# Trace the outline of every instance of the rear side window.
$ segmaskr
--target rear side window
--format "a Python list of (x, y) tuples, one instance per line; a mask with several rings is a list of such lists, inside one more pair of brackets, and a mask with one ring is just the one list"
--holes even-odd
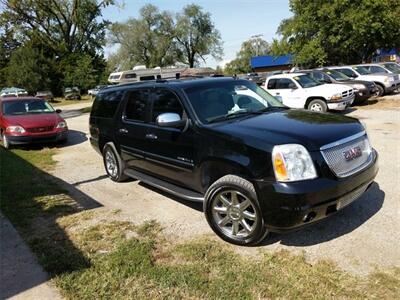
[(353, 71), (349, 69), (337, 69), (337, 71), (341, 72), (346, 75), (350, 77), (357, 77), (356, 73)]
[(268, 82), (267, 89), (276, 89), (276, 84), (278, 80), (279, 79), (270, 79)]
[(152, 117), (151, 119), (154, 124), (159, 115), (163, 113), (175, 113), (179, 114), (182, 119), (183, 112), (183, 108), (179, 100), (176, 95), (172, 92), (168, 90), (162, 89), (157, 89), (154, 93), (154, 100), (153, 102)]
[(280, 78), (277, 84), (277, 87), (275, 88), (280, 89), (290, 89), (290, 85), (295, 83), (290, 79), (285, 78), (281, 78), (281, 80)]
[(92, 116), (100, 117), (105, 118), (113, 118), (120, 102), (122, 99), (124, 92), (122, 91), (113, 91), (115, 92), (111, 92), (101, 93), (97, 95), (92, 108)]
[(150, 94), (148, 90), (134, 90), (129, 92), (126, 106), (125, 111), (125, 119), (127, 120), (138, 121), (142, 122), (146, 121), (146, 115), (149, 99)]

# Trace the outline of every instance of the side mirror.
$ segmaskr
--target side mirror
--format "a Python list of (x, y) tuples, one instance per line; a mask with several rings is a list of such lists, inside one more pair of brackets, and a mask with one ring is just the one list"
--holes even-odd
[(291, 89), (297, 89), (297, 88), (296, 84), (292, 83), (291, 83), (287, 86)]
[(156, 124), (161, 127), (169, 127), (178, 128), (183, 127), (187, 124), (187, 120), (182, 120), (180, 116), (178, 114), (174, 113), (161, 113), (156, 119)]
[(60, 109), (56, 109), (56, 113), (58, 113), (58, 114), (62, 112), (62, 110)]

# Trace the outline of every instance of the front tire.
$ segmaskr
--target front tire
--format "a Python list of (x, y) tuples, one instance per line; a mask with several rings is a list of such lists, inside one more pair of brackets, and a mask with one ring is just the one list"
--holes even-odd
[(325, 101), (318, 99), (317, 99), (310, 101), (310, 102), (307, 107), (309, 110), (313, 111), (322, 112), (326, 112), (328, 109), (327, 105)]
[(384, 95), (385, 91), (383, 87), (381, 85), (377, 84), (376, 83), (376, 88), (379, 90), (376, 92), (376, 96), (381, 97)]
[(2, 135), (3, 148), (4, 147), (6, 149), (11, 149), (11, 146), (6, 135), (5, 134), (4, 132)]
[(128, 179), (128, 176), (123, 173), (125, 168), (124, 164), (120, 157), (113, 146), (110, 144), (106, 144), (104, 148), (103, 149), (103, 161), (105, 168), (107, 174), (110, 179), (116, 182), (122, 182)]
[(256, 192), (252, 183), (238, 176), (232, 175), (228, 175), (221, 178), (212, 184), (206, 192), (204, 204), (204, 210), (205, 216), (212, 230), (220, 237), (227, 242), (239, 245), (253, 245), (262, 241), (269, 234), (264, 222), (257, 198)]

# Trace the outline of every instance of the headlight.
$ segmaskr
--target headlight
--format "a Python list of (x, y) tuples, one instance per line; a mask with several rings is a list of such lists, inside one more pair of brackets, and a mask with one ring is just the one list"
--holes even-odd
[(272, 160), (275, 174), (277, 181), (289, 182), (290, 181), (298, 181), (302, 180), (313, 179), (317, 177), (316, 171), (313, 163), (309, 153), (304, 146), (297, 144), (287, 144), (283, 145), (278, 145), (273, 148), (272, 155)]
[(355, 84), (354, 83), (353, 88), (358, 89), (356, 90), (366, 89), (366, 86), (362, 84)]
[(11, 133), (24, 133), (26, 132), (24, 128), (21, 126), (10, 126), (6, 128), (6, 132)]
[(389, 82), (390, 80), (390, 78), (389, 77), (385, 77), (384, 80), (384, 82)]
[(337, 101), (342, 99), (342, 94), (340, 93), (338, 94), (333, 95), (330, 99), (332, 101)]
[(67, 126), (66, 122), (64, 121), (60, 122), (59, 122), (56, 127), (57, 128), (66, 128)]

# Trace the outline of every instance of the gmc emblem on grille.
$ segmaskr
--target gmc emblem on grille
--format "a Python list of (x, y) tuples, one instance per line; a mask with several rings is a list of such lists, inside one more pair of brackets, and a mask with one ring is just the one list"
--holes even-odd
[(357, 147), (351, 148), (343, 152), (344, 157), (346, 161), (350, 161), (361, 156), (362, 155), (362, 151), (360, 147), (359, 146), (355, 146)]

